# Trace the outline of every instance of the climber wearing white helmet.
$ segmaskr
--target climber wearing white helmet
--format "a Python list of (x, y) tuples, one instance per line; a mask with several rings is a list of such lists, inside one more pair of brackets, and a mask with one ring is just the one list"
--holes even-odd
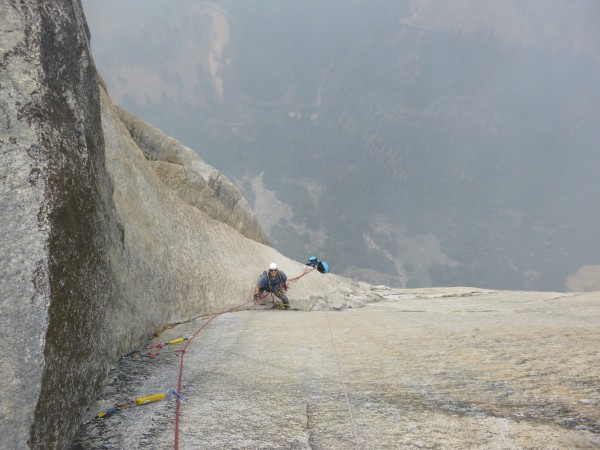
[(276, 263), (271, 263), (268, 271), (263, 272), (261, 277), (255, 288), (254, 298), (258, 299), (261, 293), (265, 291), (269, 292), (280, 299), (283, 302), (282, 309), (289, 309), (289, 300), (285, 294), (287, 278), (286, 274), (282, 271), (278, 269)]

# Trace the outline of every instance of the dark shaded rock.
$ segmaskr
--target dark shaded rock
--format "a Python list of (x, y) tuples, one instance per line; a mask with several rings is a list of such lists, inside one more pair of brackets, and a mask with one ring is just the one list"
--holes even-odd
[(4, 3), (2, 7), (2, 63), (0, 70), (2, 97), (2, 170), (3, 248), (2, 299), (3, 333), (10, 350), (3, 360), (0, 373), (9, 383), (9, 399), (3, 399), (2, 416), (8, 418), (1, 431), (1, 441), (10, 448), (50, 448), (62, 448), (73, 432), (83, 406), (93, 399), (116, 353), (114, 348), (95, 354), (103, 321), (102, 305), (115, 297), (114, 282), (106, 256), (106, 248), (111, 238), (109, 182), (104, 166), (104, 149), (96, 74), (89, 47), (89, 34), (79, 2), (48, 2), (24, 1)]

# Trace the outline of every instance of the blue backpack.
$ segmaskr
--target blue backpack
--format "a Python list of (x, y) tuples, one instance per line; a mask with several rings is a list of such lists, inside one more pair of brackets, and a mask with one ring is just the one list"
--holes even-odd
[(329, 265), (325, 262), (324, 261), (320, 261), (317, 265), (317, 269), (322, 273), (329, 273), (330, 271)]

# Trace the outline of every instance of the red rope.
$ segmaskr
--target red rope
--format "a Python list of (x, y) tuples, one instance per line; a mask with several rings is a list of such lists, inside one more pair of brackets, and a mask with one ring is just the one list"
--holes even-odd
[(288, 280), (289, 282), (298, 280), (315, 269), (314, 267), (310, 266), (306, 266), (303, 273), (297, 277), (293, 278)]
[[(183, 367), (185, 352), (187, 348), (196, 335), (200, 333), (212, 320), (221, 315), (232, 311), (243, 306), (252, 302), (252, 300), (239, 305), (234, 307), (228, 310), (217, 313), (210, 317), (189, 339), (183, 349), (176, 351), (181, 353), (179, 375), (177, 391), (180, 396), (181, 394), (182, 377), (183, 371)], [(179, 424), (180, 408), (180, 400), (179, 395), (176, 400), (176, 407), (175, 430), (175, 450), (178, 450)]]
[[(270, 304), (274, 304), (273, 293), (271, 292), (265, 291), (265, 295), (261, 297), (260, 294), (255, 299), (257, 304), (262, 305)], [(271, 300), (269, 301), (261, 301), (268, 296), (271, 294)]]
[[(180, 401), (182, 382), (183, 370), (185, 351), (195, 337), (197, 335), (214, 319), (219, 316), (251, 303), (254, 300), (251, 300), (225, 311), (220, 312), (213, 315), (188, 339), (184, 347), (180, 350), (175, 351), (181, 354), (179, 374), (177, 392), (179, 395), (176, 400), (175, 434), (175, 442), (174, 449), (178, 450), (179, 430), (180, 404), (181, 400)], [(288, 280), (288, 282), (296, 281), (297, 280), (314, 270), (314, 267), (306, 267), (303, 273), (297, 277)], [(266, 293), (265, 296), (258, 298), (261, 300), (268, 296), (269, 293)], [(257, 299), (257, 303), (262, 304), (266, 303), (259, 303)]]

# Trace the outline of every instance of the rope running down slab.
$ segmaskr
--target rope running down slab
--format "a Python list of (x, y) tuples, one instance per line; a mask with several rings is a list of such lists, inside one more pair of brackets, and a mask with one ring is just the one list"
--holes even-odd
[[(252, 300), (248, 301), (222, 312), (216, 313), (208, 318), (208, 320), (193, 334), (188, 338), (185, 346), (180, 350), (175, 351), (181, 354), (177, 393), (181, 394), (182, 381), (183, 377), (183, 369), (185, 352), (193, 340), (195, 336), (199, 334), (212, 320), (221, 315), (235, 310), (251, 303), (256, 300)], [(180, 402), (180, 396), (178, 396), (176, 400), (175, 431), (174, 449), (178, 450), (179, 438), (179, 432)], [(302, 274), (294, 278), (288, 280), (289, 283), (297, 280), (312, 271), (313, 268), (305, 268)]]
[[(177, 351), (181, 354), (177, 392), (181, 395), (181, 390), (183, 375), (184, 358), (186, 350), (196, 335), (200, 333), (212, 320), (221, 315), (235, 310), (253, 302), (253, 300), (250, 300), (227, 310), (214, 314), (187, 340), (186, 344), (182, 349)], [(174, 446), (175, 450), (178, 450), (179, 432), (180, 402), (180, 397), (177, 397), (176, 404), (175, 429), (175, 437)]]
[(341, 367), (337, 353), (333, 331), (328, 317), (326, 313), (326, 317), (328, 324), (331, 336), (335, 359), (337, 364), (338, 369), (340, 378), (344, 393), (351, 423), (353, 436), (356, 444), (356, 449), (360, 450), (358, 435), (355, 423), (352, 412), (352, 409), (349, 401), (347, 389), (346, 384)]

